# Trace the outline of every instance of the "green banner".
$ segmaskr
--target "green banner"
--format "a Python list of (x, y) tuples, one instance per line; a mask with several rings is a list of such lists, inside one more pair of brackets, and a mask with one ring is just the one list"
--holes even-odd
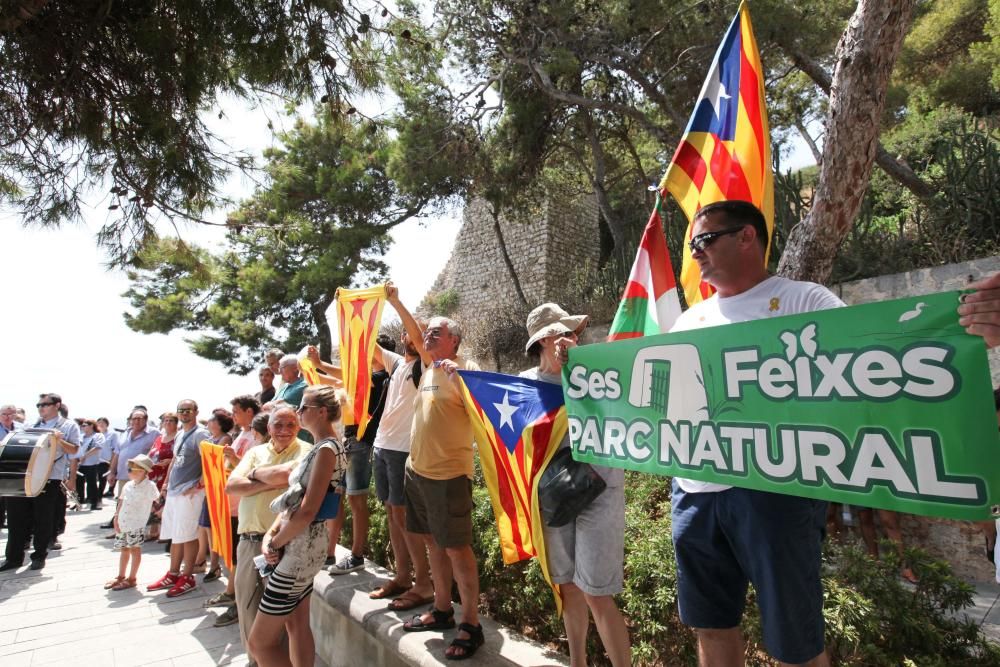
[(574, 458), (596, 464), (911, 513), (970, 520), (990, 518), (1000, 500), (1000, 443), (986, 352), (982, 338), (967, 335), (957, 322), (959, 291), (573, 348), (562, 373)]

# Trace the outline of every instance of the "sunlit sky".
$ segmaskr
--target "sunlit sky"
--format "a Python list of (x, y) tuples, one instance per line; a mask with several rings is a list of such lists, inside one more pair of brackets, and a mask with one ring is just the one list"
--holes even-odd
[[(228, 374), (221, 365), (195, 356), (188, 347), (183, 333), (144, 335), (132, 331), (124, 324), (123, 315), (129, 305), (122, 295), (129, 286), (124, 272), (106, 270), (104, 253), (96, 246), (95, 233), (108, 218), (107, 201), (97, 194), (88, 197), (83, 224), (67, 224), (58, 229), (24, 229), (15, 211), (0, 209), (0, 234), (3, 259), (0, 263), (0, 284), (4, 294), (0, 404), (12, 403), (27, 409), (30, 423), (38, 416), (34, 406), (41, 392), (59, 392), (73, 416), (90, 417), (107, 416), (116, 426), (123, 426), (129, 410), (136, 404), (147, 405), (154, 416), (174, 407), (182, 398), (195, 398), (204, 414), (216, 407), (228, 407), (231, 397), (260, 390), (256, 375), (242, 377)], [(446, 263), (459, 227), (461, 210), (444, 217), (404, 223), (391, 232), (394, 241), (384, 259), (406, 305), (414, 309)], [(266, 124), (269, 117), (278, 128), (291, 122), (275, 115), (228, 103), (222, 121), (212, 116), (212, 127), (229, 145), (258, 154), (273, 141)], [(190, 224), (178, 226), (184, 238), (208, 247), (220, 247), (224, 232), (218, 227)], [(233, 176), (225, 188), (227, 195), (237, 199), (251, 194), (254, 184), (245, 177)], [(218, 211), (211, 219), (223, 220), (226, 211)], [(386, 317), (392, 317), (392, 308), (386, 308)]]
[[(243, 377), (228, 374), (221, 365), (193, 355), (185, 341), (185, 333), (143, 335), (129, 330), (122, 317), (129, 305), (122, 296), (129, 284), (123, 272), (104, 268), (105, 257), (94, 241), (96, 232), (109, 218), (107, 194), (95, 193), (87, 198), (83, 224), (66, 224), (58, 229), (25, 229), (14, 210), (0, 208), (3, 259), (0, 263), (0, 283), (4, 294), (0, 404), (12, 403), (28, 410), (29, 426), (38, 416), (34, 407), (40, 392), (59, 392), (73, 417), (108, 417), (114, 426), (123, 427), (129, 410), (136, 404), (146, 405), (154, 416), (173, 408), (180, 399), (193, 398), (205, 414), (215, 407), (228, 407), (231, 397), (260, 390), (255, 375)], [(406, 306), (415, 308), (446, 264), (461, 222), (460, 209), (438, 218), (409, 221), (392, 230), (393, 244), (383, 258)], [(259, 155), (274, 142), (268, 119), (278, 130), (289, 127), (292, 121), (274, 110), (248, 109), (244, 103), (223, 102), (224, 117), (205, 115), (210, 128), (229, 146)], [(222, 246), (222, 228), (194, 224), (178, 225), (182, 238), (210, 248)], [(223, 189), (235, 201), (252, 193), (254, 182), (237, 174)], [(813, 162), (801, 141), (782, 165), (794, 168)], [(226, 210), (218, 210), (209, 219), (224, 221)], [(372, 101), (370, 109), (361, 110), (374, 114), (379, 104)], [(384, 317), (394, 317), (391, 308), (386, 308)], [(161, 233), (174, 233), (166, 226)]]

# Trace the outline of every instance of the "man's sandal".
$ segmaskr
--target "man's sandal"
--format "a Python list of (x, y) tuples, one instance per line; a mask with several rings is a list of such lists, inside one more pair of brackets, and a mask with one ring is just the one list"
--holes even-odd
[(449, 647), (460, 648), (463, 652), (460, 654), (446, 653), (445, 658), (451, 660), (461, 660), (469, 658), (475, 654), (479, 647), (483, 645), (485, 641), (483, 631), (481, 624), (476, 626), (466, 623), (461, 623), (458, 627), (459, 631), (463, 631), (470, 635), (468, 639), (457, 638), (453, 639)]
[(411, 620), (404, 623), (403, 630), (407, 632), (412, 632), (433, 631), (450, 629), (455, 627), (454, 614), (454, 607), (444, 612), (433, 607), (430, 611), (433, 618), (433, 622), (425, 623), (422, 619), (422, 615), (418, 614), (414, 615)]
[(113, 579), (108, 581), (104, 585), (104, 589), (107, 590), (113, 589), (115, 585), (116, 585), (120, 582), (125, 580), (125, 576), (118, 576)]

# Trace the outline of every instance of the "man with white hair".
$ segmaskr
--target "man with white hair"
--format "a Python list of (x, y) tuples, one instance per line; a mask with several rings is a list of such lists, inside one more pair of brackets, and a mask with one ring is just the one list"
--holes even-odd
[(231, 473), (226, 486), (227, 493), (240, 497), (238, 513), (238, 540), (235, 579), (235, 590), (241, 639), (244, 647), (256, 616), (263, 586), (253, 558), (261, 553), (261, 544), (264, 534), (273, 523), (276, 515), (270, 508), (270, 504), (288, 485), (288, 475), (301, 458), (311, 450), (312, 446), (296, 437), (300, 427), (296, 410), (286, 405), (279, 405), (273, 409), (268, 418), (269, 442), (250, 449)]
[[(11, 433), (23, 429), (23, 424), (16, 420), (17, 414), (17, 408), (13, 405), (3, 405), (0, 409), (0, 443)], [(0, 528), (5, 527), (5, 506), (4, 499), (0, 496)]]
[(293, 407), (299, 408), (306, 385), (305, 379), (301, 375), (298, 363), (298, 358), (292, 354), (287, 354), (279, 360), (279, 371), (283, 384), (277, 391), (274, 398), (275, 401), (283, 400)]

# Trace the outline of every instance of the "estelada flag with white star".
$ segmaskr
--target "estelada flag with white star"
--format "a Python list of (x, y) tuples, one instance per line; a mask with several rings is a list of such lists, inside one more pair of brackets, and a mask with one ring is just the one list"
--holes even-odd
[(458, 371), (464, 383), (464, 394), (467, 410), (472, 422), (482, 468), (496, 518), (504, 564), (510, 564), (537, 556), (545, 579), (551, 584), (547, 568), (541, 518), (537, 492), (539, 479), (567, 432), (568, 423), (561, 385), (491, 372), (473, 371)]
[[(763, 68), (754, 36), (748, 7), (744, 1), (729, 27), (716, 54), (686, 129), (660, 186), (672, 194), (689, 221), (685, 239), (691, 239), (693, 218), (699, 209), (708, 204), (725, 200), (741, 200), (751, 202), (761, 210), (766, 220), (770, 238), (773, 232), (774, 200), (769, 127), (765, 102)], [(689, 306), (711, 296), (713, 289), (702, 281), (699, 268), (685, 243), (680, 279)]]
[(381, 314), (386, 299), (385, 286), (379, 285), (374, 287), (359, 289), (338, 288), (336, 294), (340, 358), (343, 384), (349, 401), (343, 420), (344, 426), (357, 425), (357, 438), (361, 440), (369, 419), (368, 407), (371, 382), (373, 351), (381, 320)]

